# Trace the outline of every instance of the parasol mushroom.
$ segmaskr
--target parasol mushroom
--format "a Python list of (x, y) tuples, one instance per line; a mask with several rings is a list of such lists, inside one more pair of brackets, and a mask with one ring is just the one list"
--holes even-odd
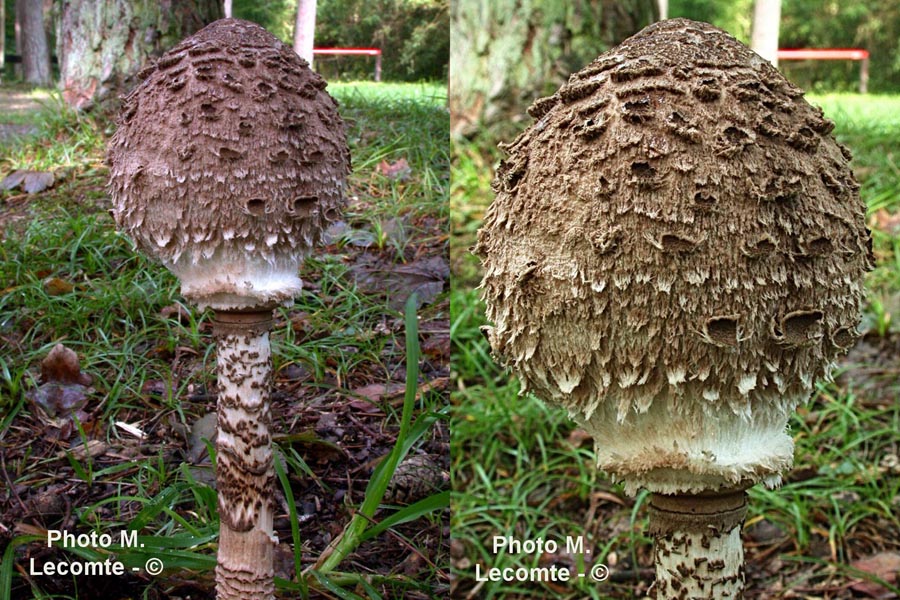
[(579, 71), (553, 96), (536, 101), (528, 111), (537, 121), (508, 146), (494, 182), (495, 199), (486, 216), (476, 247), (484, 262), (483, 296), (492, 327), (487, 330), (492, 349), (520, 378), (523, 390), (563, 406), (594, 438), (597, 464), (633, 494), (641, 487), (651, 491), (651, 529), (656, 539), (657, 597), (737, 597), (743, 585), (740, 527), (746, 511), (746, 488), (760, 482), (773, 488), (792, 464), (793, 444), (786, 430), (789, 416), (857, 337), (864, 274), (872, 265), (870, 241), (847, 150), (830, 136), (834, 124), (803, 99), (803, 93), (766, 62), (727, 33), (704, 23), (675, 19), (651, 25)]
[(269, 399), (271, 361), (268, 335), (274, 307), (290, 304), (303, 287), (297, 273), (301, 259), (319, 242), (324, 229), (339, 216), (350, 159), (342, 123), (334, 100), (325, 92), (326, 82), (287, 46), (256, 24), (236, 19), (222, 19), (187, 38), (139, 75), (144, 81), (125, 98), (108, 154), (113, 213), (117, 224), (143, 252), (159, 260), (180, 279), (182, 295), (199, 307), (214, 309), (213, 331), (217, 341), (218, 387), (217, 487), (219, 496), (220, 532), (216, 576), (218, 598), (271, 598), (273, 593), (273, 513), (274, 475), (271, 449)]

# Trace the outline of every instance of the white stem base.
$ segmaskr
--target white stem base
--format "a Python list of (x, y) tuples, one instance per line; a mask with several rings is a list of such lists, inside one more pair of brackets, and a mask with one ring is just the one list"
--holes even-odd
[(273, 529), (274, 473), (271, 445), (269, 395), (271, 375), (271, 357), (267, 327), (271, 320), (271, 312), (246, 314), (221, 312), (216, 315), (218, 382), (217, 486), (220, 527), (216, 584), (217, 600), (269, 600), (274, 596), (274, 549), (277, 542)]

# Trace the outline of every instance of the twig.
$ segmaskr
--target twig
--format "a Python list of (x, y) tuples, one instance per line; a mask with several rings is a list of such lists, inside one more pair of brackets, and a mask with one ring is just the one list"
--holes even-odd
[(3, 454), (0, 454), (0, 469), (11, 493), (22, 508), (24, 514), (28, 514), (28, 509), (21, 499), (8, 475)]

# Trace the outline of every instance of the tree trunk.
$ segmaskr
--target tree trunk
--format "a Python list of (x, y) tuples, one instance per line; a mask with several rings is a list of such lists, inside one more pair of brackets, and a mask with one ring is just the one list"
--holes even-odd
[(755, 0), (752, 26), (751, 47), (755, 52), (765, 59), (771, 62), (773, 66), (778, 67), (777, 53), (779, 44), (779, 37), (781, 6), (781, 0)]
[(60, 61), (60, 85), (65, 101), (74, 108), (85, 109), (95, 104), (114, 99), (137, 83), (135, 75), (146, 62), (157, 57), (181, 40), (221, 16), (221, 4), (219, 0), (162, 0), (158, 2), (144, 2), (140, 0), (68, 0), (63, 3), (57, 53)]
[(575, 0), (568, 2), (553, 0), (457, 0), (451, 3), (451, 46), (450, 101), (453, 134), (471, 136), (488, 129), (493, 136), (509, 137), (522, 127), (516, 123), (525, 119), (525, 110), (533, 100), (552, 93), (574, 72), (611, 47), (656, 20), (657, 0)]
[[(22, 36), (21, 15), (23, 11), (22, 7), (24, 0), (16, 0), (13, 6), (14, 14), (14, 46), (15, 54), (21, 57), (22, 55)], [(22, 76), (22, 67), (21, 62), (14, 63), (14, 74), (17, 78)]]
[(51, 81), (49, 46), (44, 26), (42, 0), (23, 0), (17, 3), (17, 9), (21, 9), (22, 51), (22, 58), (25, 82), (42, 86), (49, 86)]
[(226, 18), (233, 18), (233, 0), (224, 0), (223, 9), (225, 19)]
[(0, 83), (2, 83), (5, 64), (5, 34), (6, 30), (5, 17), (5, 1), (0, 0)]
[(311, 66), (313, 62), (314, 35), (316, 16), (317, 0), (298, 0), (298, 5), (295, 25), (293, 46), (295, 51), (300, 57), (305, 59)]

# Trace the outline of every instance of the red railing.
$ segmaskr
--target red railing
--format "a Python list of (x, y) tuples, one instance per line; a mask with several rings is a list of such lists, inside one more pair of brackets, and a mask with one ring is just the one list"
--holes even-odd
[(859, 89), (860, 93), (866, 93), (869, 75), (869, 51), (862, 49), (779, 49), (778, 54), (778, 60), (850, 60), (861, 61), (860, 78)]
[(363, 55), (375, 57), (375, 73), (374, 77), (376, 82), (380, 82), (381, 78), (382, 62), (382, 54), (380, 49), (376, 48), (313, 48), (313, 54), (342, 55)]

